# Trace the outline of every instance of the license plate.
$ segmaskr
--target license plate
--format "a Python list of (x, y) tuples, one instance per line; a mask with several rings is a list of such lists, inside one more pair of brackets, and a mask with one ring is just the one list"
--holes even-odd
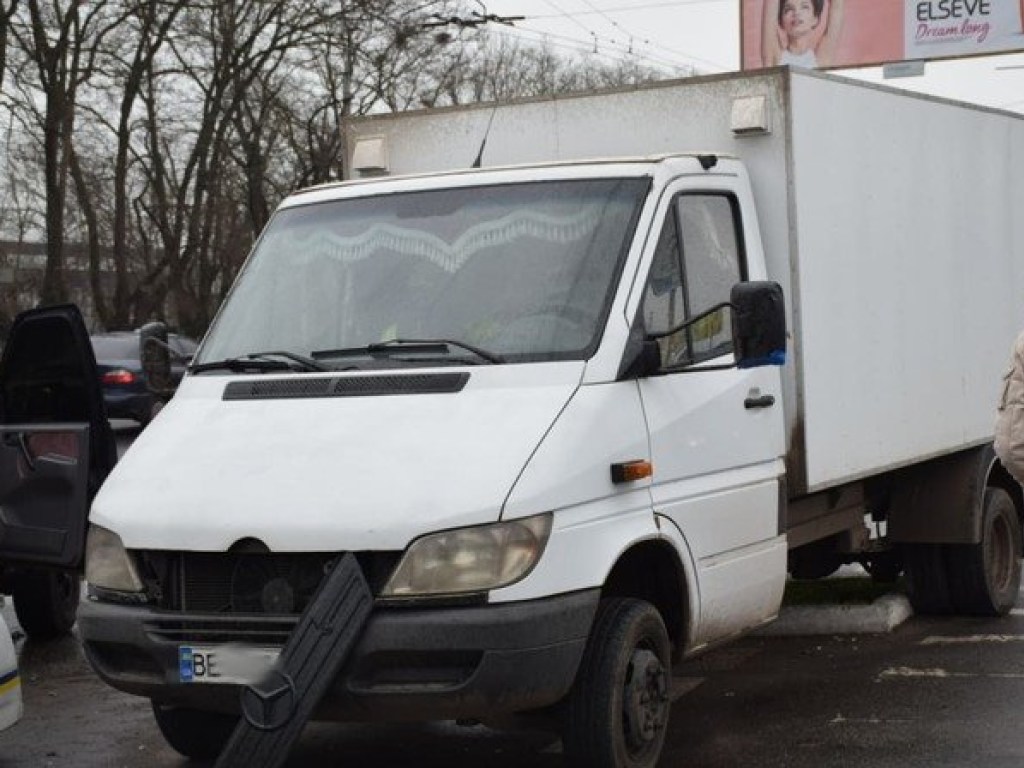
[(178, 647), (179, 680), (183, 683), (251, 684), (259, 680), (271, 669), (280, 652), (279, 648), (264, 648), (235, 644), (207, 646), (194, 645)]

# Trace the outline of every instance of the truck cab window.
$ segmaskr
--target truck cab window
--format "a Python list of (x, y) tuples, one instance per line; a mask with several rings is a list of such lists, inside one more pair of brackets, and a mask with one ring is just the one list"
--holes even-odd
[[(729, 299), (731, 287), (745, 277), (733, 198), (719, 194), (683, 194), (676, 198), (663, 224), (645, 291), (643, 306), (645, 326), (648, 333), (663, 333)], [(663, 367), (674, 367), (697, 362), (730, 353), (733, 347), (731, 323), (726, 310), (714, 314), (659, 340)]]

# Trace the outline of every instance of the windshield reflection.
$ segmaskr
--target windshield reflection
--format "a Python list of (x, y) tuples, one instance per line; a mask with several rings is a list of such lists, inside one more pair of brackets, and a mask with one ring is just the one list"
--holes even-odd
[[(644, 178), (537, 182), (393, 194), (292, 207), (276, 214), (210, 332), (197, 363), (229, 359), (271, 348), (308, 356), (312, 351), (370, 347), (397, 339), (443, 340), (488, 351), (503, 363), (587, 358), (595, 351), (632, 229), (648, 183)], [(411, 365), (432, 365), (432, 356), (402, 351), (399, 345), (390, 356)], [(374, 367), (377, 356), (368, 354), (359, 367)], [(457, 345), (434, 355), (451, 355)]]

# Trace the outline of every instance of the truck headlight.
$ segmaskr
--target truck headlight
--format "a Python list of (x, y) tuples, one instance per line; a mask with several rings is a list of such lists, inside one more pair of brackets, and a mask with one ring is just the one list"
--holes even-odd
[(551, 529), (552, 514), (546, 513), (528, 518), (431, 534), (418, 539), (411, 544), (382, 592), (382, 597), (408, 597), (485, 591), (505, 586), (521, 579), (533, 568), (543, 552)]
[(96, 525), (91, 525), (88, 532), (86, 551), (86, 579), (89, 584), (102, 589), (119, 592), (143, 592), (144, 586), (120, 538), (116, 533)]

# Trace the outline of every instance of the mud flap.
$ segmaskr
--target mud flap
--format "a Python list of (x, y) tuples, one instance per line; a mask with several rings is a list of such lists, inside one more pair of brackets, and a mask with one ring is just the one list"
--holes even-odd
[(372, 607), (372, 595), (354, 556), (347, 553), (335, 563), (290, 636), (275, 667), (265, 679), (243, 689), (241, 694), (243, 716), (217, 761), (216, 768), (275, 768), (282, 765), (327, 688), (332, 684), (361, 633)]

